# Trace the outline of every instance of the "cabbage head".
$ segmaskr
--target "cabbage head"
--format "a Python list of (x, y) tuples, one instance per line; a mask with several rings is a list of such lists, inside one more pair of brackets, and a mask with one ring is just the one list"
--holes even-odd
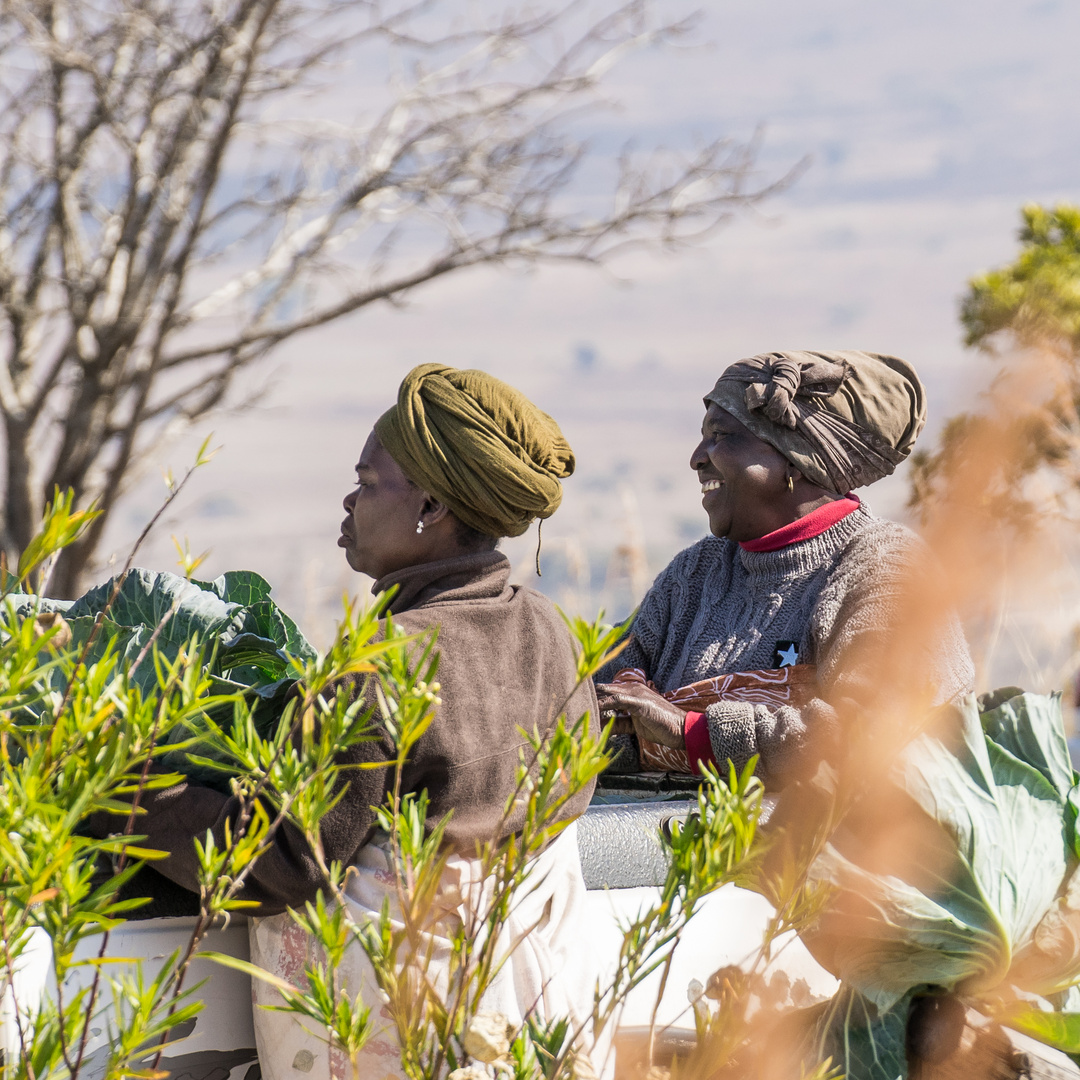
[(910, 743), (892, 767), (889, 780), (927, 837), (926, 859), (898, 859), (910, 872), (885, 873), (860, 865), (857, 846), (845, 846), (842, 827), (811, 865), (810, 880), (833, 891), (818, 922), (803, 937), (810, 951), (844, 984), (829, 1014), (833, 1054), (851, 1080), (892, 1080), (905, 1074), (902, 1042), (908, 1005), (915, 994), (946, 990), (978, 1009), (1003, 1017), (1019, 1003), (1023, 1010), (1072, 1010), (1080, 998), (1074, 986), (1080, 978), (1080, 876), (1077, 872), (1077, 779), (1070, 761), (1058, 695), (1017, 694), (981, 713), (974, 696), (946, 709), (931, 728)]
[[(295, 681), (293, 661), (314, 660), (316, 653), (293, 621), (270, 597), (271, 587), (259, 574), (249, 571), (229, 571), (211, 582), (191, 580), (169, 572), (133, 569), (122, 578), (118, 592), (110, 605), (119, 577), (95, 587), (73, 602), (20, 594), (6, 596), (0, 618), (24, 618), (39, 612), (60, 612), (72, 631), (71, 647), (77, 654), (91, 638), (95, 621), (104, 613), (102, 624), (86, 656), (91, 665), (110, 648), (118, 651), (122, 663), (132, 666), (150, 641), (158, 653), (172, 661), (195, 636), (203, 647), (212, 694), (247, 698), (258, 724), (267, 734), (282, 712)], [(227, 774), (195, 765), (180, 749), (165, 754), (164, 766), (216, 786), (227, 785)], [(158, 682), (154, 663), (148, 658), (133, 671), (132, 679), (148, 696), (157, 692)], [(176, 729), (172, 742), (199, 735), (197, 731)], [(217, 720), (227, 722), (231, 719), (231, 706)]]

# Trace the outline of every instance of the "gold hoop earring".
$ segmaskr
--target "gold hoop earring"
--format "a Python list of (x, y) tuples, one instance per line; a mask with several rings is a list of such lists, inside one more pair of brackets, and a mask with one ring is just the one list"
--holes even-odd
[(787, 486), (789, 493), (793, 493), (794, 488), (793, 479), (791, 475), (787, 475)]

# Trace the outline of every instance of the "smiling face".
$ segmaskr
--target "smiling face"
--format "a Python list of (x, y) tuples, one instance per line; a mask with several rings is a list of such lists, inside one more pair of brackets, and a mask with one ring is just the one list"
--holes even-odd
[(423, 491), (411, 484), (400, 467), (372, 433), (368, 438), (356, 466), (357, 487), (344, 498), (343, 505), (348, 515), (342, 522), (338, 546), (343, 548), (350, 567), (377, 579), (402, 568), (430, 560), (428, 552), (432, 539), (416, 532), (418, 522), (430, 508), (431, 501)]
[(774, 447), (758, 438), (737, 419), (714, 403), (710, 403), (702, 427), (702, 438), (689, 461), (702, 485), (702, 503), (709, 517), (710, 530), (713, 535), (739, 541), (754, 540), (797, 519), (800, 490), (790, 493), (786, 479), (790, 476), (801, 485), (807, 484), (798, 472)]

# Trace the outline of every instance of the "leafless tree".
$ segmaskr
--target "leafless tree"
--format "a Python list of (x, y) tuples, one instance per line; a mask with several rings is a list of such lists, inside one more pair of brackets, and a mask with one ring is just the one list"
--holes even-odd
[(482, 5), (466, 20), (451, 0), (0, 0), (0, 409), (4, 430), (3, 550), (14, 559), (29, 540), (43, 501), (59, 485), (104, 511), (83, 542), (67, 550), (52, 579), (55, 593), (73, 595), (135, 463), (154, 439), (224, 402), (237, 375), (281, 342), (380, 301), (399, 302), (419, 286), (469, 266), (567, 261), (600, 264), (631, 244), (691, 242), (778, 186), (753, 179), (754, 145), (720, 140), (686, 153), (624, 154), (606, 186), (583, 175), (582, 111), (598, 104), (607, 69), (632, 47), (677, 41), (691, 27), (656, 20), (649, 0), (634, 0), (582, 17), (587, 5), (569, 0), (561, 9)]

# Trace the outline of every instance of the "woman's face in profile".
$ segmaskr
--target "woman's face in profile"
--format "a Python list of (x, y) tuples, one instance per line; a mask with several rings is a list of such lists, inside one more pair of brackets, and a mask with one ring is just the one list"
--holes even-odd
[(697, 473), (702, 486), (702, 504), (709, 517), (710, 530), (713, 535), (739, 541), (756, 539), (774, 529), (776, 505), (786, 491), (789, 464), (772, 446), (757, 437), (731, 414), (710, 402), (702, 427), (702, 438), (692, 455), (690, 465)]
[(355, 467), (357, 487), (342, 500), (347, 515), (342, 522), (338, 546), (344, 549), (347, 561), (352, 569), (377, 579), (415, 563), (419, 538), (416, 529), (425, 498), (424, 493), (410, 483), (401, 468), (371, 432)]

